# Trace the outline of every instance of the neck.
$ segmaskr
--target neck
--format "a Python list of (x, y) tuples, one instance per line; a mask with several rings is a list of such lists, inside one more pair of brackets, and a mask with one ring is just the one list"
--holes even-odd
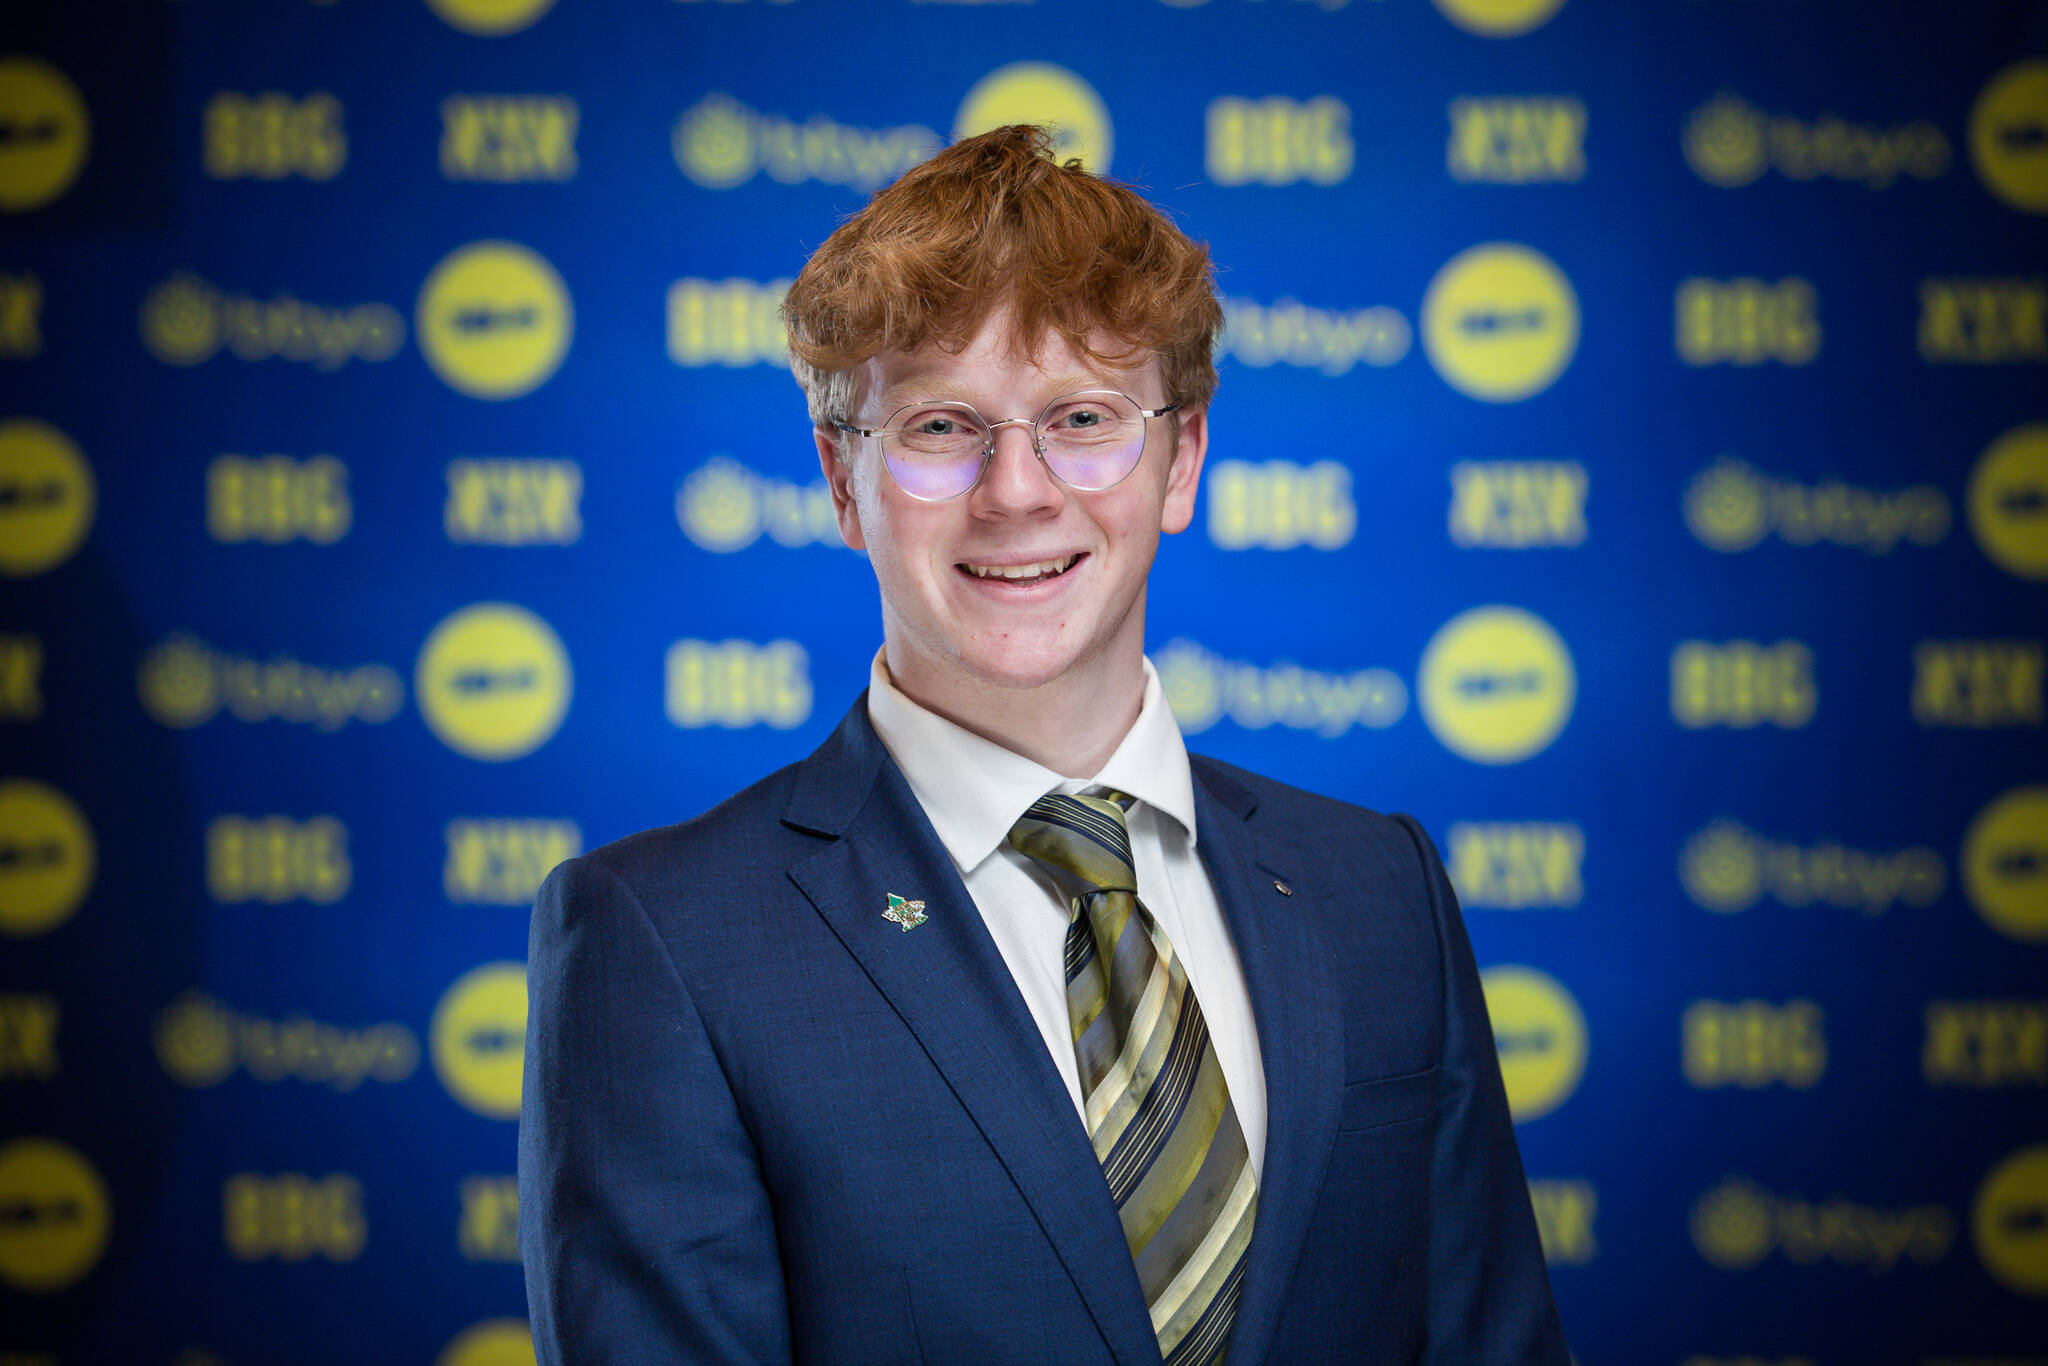
[(1092, 778), (1120, 745), (1139, 715), (1145, 694), (1141, 651), (1081, 678), (1066, 676), (1033, 688), (1000, 688), (979, 680), (952, 678), (917, 666), (907, 652), (885, 649), (885, 661), (895, 686), (915, 702), (959, 726), (1069, 779)]

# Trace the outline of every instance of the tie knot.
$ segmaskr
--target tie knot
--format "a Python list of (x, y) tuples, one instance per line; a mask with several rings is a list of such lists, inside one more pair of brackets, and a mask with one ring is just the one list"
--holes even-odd
[(1037, 800), (1010, 830), (1008, 844), (1036, 861), (1083, 884), (1083, 891), (1137, 891), (1124, 807), (1129, 797), (1102, 788), (1085, 795), (1049, 794)]

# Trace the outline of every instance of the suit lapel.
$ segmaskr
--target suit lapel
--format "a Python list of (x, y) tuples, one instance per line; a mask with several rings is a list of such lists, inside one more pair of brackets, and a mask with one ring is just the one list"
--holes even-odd
[[(1155, 1336), (1118, 1218), (1085, 1131), (1014, 981), (940, 840), (867, 721), (864, 693), (834, 736), (801, 767), (785, 823), (837, 838), (790, 869), (790, 876), (904, 1022), (985, 1137), (1033, 1210), (1116, 1358), (1130, 1366), (1159, 1362)], [(911, 933), (881, 916), (889, 893), (924, 902), (927, 920)]]
[[(1306, 884), (1294, 889), (1288, 869), (1307, 867), (1301, 855), (1283, 844), (1256, 836), (1247, 819), (1256, 805), (1250, 793), (1204, 761), (1194, 761), (1199, 848), (1239, 955), (1257, 1031), (1268, 1109), (1267, 1139), (1253, 1236), (1228, 1354), (1232, 1366), (1262, 1362), (1271, 1341), (1332, 1150), (1343, 1081), (1343, 1039), (1339, 1003), (1306, 909), (1306, 898), (1329, 891)], [(1282, 894), (1273, 883), (1288, 883), (1294, 895)]]

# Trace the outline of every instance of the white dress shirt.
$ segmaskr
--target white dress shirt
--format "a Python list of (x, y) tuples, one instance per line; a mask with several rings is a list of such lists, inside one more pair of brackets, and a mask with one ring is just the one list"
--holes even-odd
[(1079, 1113), (1085, 1113), (1067, 1003), (1063, 952), (1071, 911), (1049, 872), (1007, 844), (1007, 833), (1033, 802), (1049, 792), (1077, 793), (1100, 784), (1137, 798), (1127, 815), (1139, 896), (1181, 958), (1206, 1019), (1255, 1172), (1262, 1179), (1267, 1106), (1260, 1053), (1242, 969), (1209, 878), (1196, 852), (1197, 831), (1191, 773), (1184, 744), (1150, 660), (1144, 661), (1145, 689), (1140, 714), (1112, 756), (1095, 776), (1073, 781), (925, 709), (896, 688), (879, 651), (871, 668), (868, 715), (950, 855), (1020, 992)]

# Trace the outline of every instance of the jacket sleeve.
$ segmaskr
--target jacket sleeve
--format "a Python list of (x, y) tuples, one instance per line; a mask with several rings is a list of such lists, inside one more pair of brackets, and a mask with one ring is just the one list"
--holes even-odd
[(1434, 845), (1411, 817), (1401, 816), (1420, 857), (1439, 938), (1444, 977), (1443, 1064), (1431, 1178), (1432, 1204), (1426, 1360), (1433, 1366), (1568, 1366), (1570, 1358), (1553, 1300), (1512, 1125), (1480, 981), (1457, 901)]
[(791, 1358), (790, 1333), (772, 1211), (751, 1136), (677, 966), (639, 899), (613, 871), (586, 856), (559, 865), (539, 892), (531, 925), (528, 972), (529, 1006), (518, 1158), (519, 1236), (536, 1352), (540, 1363), (780, 1363)]

